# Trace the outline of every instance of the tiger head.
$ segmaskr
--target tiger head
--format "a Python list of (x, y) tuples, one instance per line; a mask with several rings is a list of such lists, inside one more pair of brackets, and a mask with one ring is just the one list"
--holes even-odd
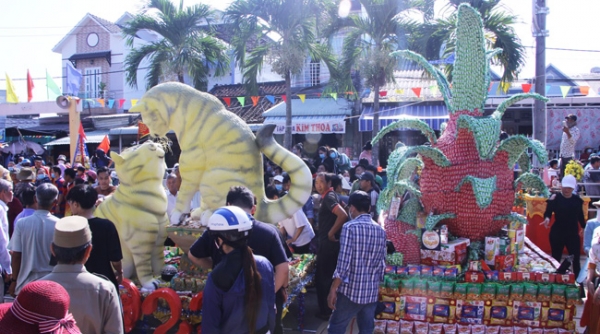
[(111, 157), (115, 163), (115, 168), (121, 183), (125, 185), (134, 186), (144, 181), (157, 179), (162, 180), (166, 169), (166, 165), (164, 161), (165, 152), (161, 145), (151, 141), (147, 141), (142, 144), (124, 150), (120, 155), (114, 152), (111, 153)]

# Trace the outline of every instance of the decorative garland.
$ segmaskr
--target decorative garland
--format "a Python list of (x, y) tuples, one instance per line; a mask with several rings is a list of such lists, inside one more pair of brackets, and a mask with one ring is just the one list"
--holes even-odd
[(416, 129), (421, 131), (428, 139), (431, 143), (435, 143), (437, 140), (435, 133), (428, 124), (418, 119), (410, 118), (400, 118), (399, 120), (387, 126), (380, 130), (376, 136), (371, 141), (373, 144), (379, 141), (386, 134), (394, 130), (401, 128)]
[(405, 153), (406, 156), (413, 154), (419, 154), (430, 159), (438, 166), (443, 167), (447, 167), (451, 165), (451, 163), (442, 151), (436, 148), (427, 146), (417, 146), (415, 147), (410, 147)]
[(490, 116), (496, 119), (501, 120), (505, 112), (512, 104), (516, 103), (525, 99), (533, 98), (544, 102), (548, 102), (550, 100), (545, 97), (535, 93), (522, 93), (520, 94), (516, 94), (507, 99), (500, 104), (497, 108), (497, 110)]
[(508, 166), (509, 168), (513, 168), (515, 164), (523, 153), (526, 148), (531, 148), (533, 152), (536, 156), (540, 164), (547, 164), (547, 153), (542, 143), (536, 140), (532, 140), (522, 135), (516, 135), (510, 137), (502, 142), (496, 151), (495, 155), (500, 151), (505, 151), (509, 153)]
[(473, 133), (473, 137), (475, 138), (477, 150), (481, 159), (485, 159), (489, 157), (497, 143), (500, 133), (500, 129), (501, 121), (493, 118), (485, 117), (474, 117), (467, 115), (461, 115), (457, 121), (458, 128), (466, 128)]
[(467, 182), (471, 182), (476, 201), (478, 206), (482, 209), (484, 209), (490, 205), (492, 201), (493, 197), (493, 192), (497, 191), (496, 185), (496, 181), (497, 177), (495, 176), (488, 178), (478, 178), (470, 175), (463, 178), (459, 183), (455, 189), (455, 192), (459, 192), (463, 184)]
[(545, 197), (549, 197), (549, 192), (543, 180), (537, 175), (528, 172), (522, 174), (518, 179), (514, 181), (514, 186), (516, 189), (520, 185), (522, 185), (522, 188), (529, 188), (537, 190), (541, 196)]

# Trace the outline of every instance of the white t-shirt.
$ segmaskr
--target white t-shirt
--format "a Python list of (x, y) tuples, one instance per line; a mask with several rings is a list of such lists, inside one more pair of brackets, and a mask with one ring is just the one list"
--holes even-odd
[(304, 226), (304, 228), (300, 235), (296, 241), (292, 243), (295, 246), (300, 247), (305, 245), (309, 243), (314, 238), (315, 234), (311, 225), (302, 210), (298, 210), (292, 217), (284, 220), (279, 223), (285, 230), (287, 234), (290, 238), (295, 237), (296, 229)]

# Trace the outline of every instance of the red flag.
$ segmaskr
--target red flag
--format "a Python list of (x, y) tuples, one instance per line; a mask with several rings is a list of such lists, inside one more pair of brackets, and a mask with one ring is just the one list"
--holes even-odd
[(284, 102), (287, 102), (287, 96), (286, 95), (282, 95), (281, 97)]
[(411, 88), (411, 89), (415, 94), (417, 97), (420, 97), (421, 91), (421, 87), (413, 87), (415, 88)]
[(32, 91), (34, 87), (34, 83), (32, 78), (30, 75), (29, 70), (27, 70), (27, 85), (28, 97), (28, 101), (29, 103), (32, 99), (33, 95), (32, 96)]
[(253, 106), (256, 106), (258, 102), (260, 97), (258, 96), (251, 96), (251, 99), (253, 103)]
[(229, 108), (231, 103), (231, 98), (229, 97), (224, 97), (223, 99), (225, 103), (226, 103)]
[(78, 133), (80, 137), (84, 140), (87, 140), (87, 138), (84, 131), (82, 124), (81, 122), (80, 125)]
[(119, 102), (118, 106), (120, 106), (117, 108), (121, 109), (126, 100), (124, 99), (119, 99), (118, 104)]
[(532, 87), (532, 84), (527, 83), (523, 83), (522, 85), (522, 89), (524, 93), (529, 93)]
[(387, 91), (380, 91), (379, 94), (380, 97), (384, 97), (387, 96)]
[(142, 138), (149, 135), (150, 133), (149, 128), (141, 121), (139, 121), (138, 124), (138, 141)]
[(107, 134), (104, 138), (101, 142), (97, 148), (103, 150), (107, 154), (110, 149), (110, 141)]

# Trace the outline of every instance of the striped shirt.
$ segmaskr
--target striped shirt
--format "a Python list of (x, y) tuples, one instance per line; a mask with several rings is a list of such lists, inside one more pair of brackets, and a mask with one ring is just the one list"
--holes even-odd
[(370, 214), (363, 214), (343, 225), (340, 240), (340, 249), (337, 266), (333, 278), (340, 278), (342, 283), (337, 290), (353, 302), (359, 304), (365, 304), (377, 302), (379, 284), (383, 279), (385, 267), (386, 243), (386, 235), (384, 230), (372, 220)]

